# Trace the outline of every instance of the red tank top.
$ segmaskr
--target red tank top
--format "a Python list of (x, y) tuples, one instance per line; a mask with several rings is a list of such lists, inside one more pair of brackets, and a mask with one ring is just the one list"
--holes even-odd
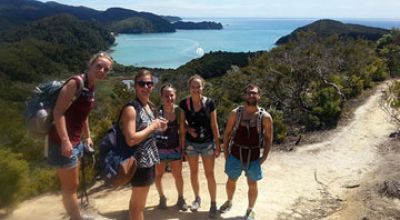
[(251, 150), (250, 161), (256, 160), (259, 159), (260, 155), (259, 140), (259, 135), (257, 129), (257, 127), (251, 127), (247, 128), (246, 126), (239, 125), (237, 130), (236, 133), (235, 137), (233, 137), (233, 145), (231, 149), (231, 154), (237, 158), (240, 159), (240, 151), (242, 151), (242, 155), (243, 163), (247, 161), (248, 156), (250, 149), (245, 149), (239, 147), (241, 146), (245, 146), (252, 149)]
[[(95, 103), (95, 97), (94, 88), (87, 89), (85, 86), (82, 91), (80, 96), (72, 103), (65, 113), (66, 126), (68, 134), (70, 140), (72, 145), (77, 145), (80, 141), (82, 130), (84, 123), (93, 107)], [(57, 130), (54, 125), (49, 132), (49, 144), (61, 144), (61, 140), (58, 134)], [(78, 79), (74, 79), (77, 85), (80, 86)]]

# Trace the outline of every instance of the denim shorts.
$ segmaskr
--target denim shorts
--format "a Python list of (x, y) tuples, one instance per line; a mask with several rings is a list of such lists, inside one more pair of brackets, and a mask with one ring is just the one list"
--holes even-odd
[(244, 172), (245, 170), (246, 177), (254, 181), (257, 181), (262, 179), (263, 178), (260, 164), (260, 159), (255, 160), (250, 162), (247, 168), (246, 164), (241, 164), (241, 161), (232, 155), (229, 155), (226, 161), (225, 166), (225, 172), (229, 177), (230, 179), (235, 180), (239, 178), (243, 170)]
[(159, 150), (160, 161), (164, 162), (168, 161), (172, 161), (179, 160), (182, 158), (181, 154), (182, 153), (177, 151), (175, 152), (167, 153), (163, 153), (160, 151)]
[(51, 167), (60, 169), (61, 168), (63, 169), (68, 168), (72, 168), (77, 166), (80, 158), (82, 158), (84, 150), (84, 145), (82, 141), (74, 146), (72, 152), (71, 157), (66, 157), (62, 155), (61, 150), (61, 145), (55, 144), (50, 144), (48, 150), (48, 165)]
[(214, 153), (215, 148), (215, 144), (214, 141), (203, 143), (189, 142), (191, 141), (186, 140), (186, 143), (185, 154), (190, 157), (191, 156), (212, 156)]

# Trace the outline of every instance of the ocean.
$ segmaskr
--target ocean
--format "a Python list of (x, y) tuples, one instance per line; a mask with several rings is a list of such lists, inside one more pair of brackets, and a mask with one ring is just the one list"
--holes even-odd
[[(311, 23), (319, 19), (281, 19), (259, 18), (184, 18), (184, 21), (211, 21), (220, 22), (223, 26), (223, 30), (178, 30), (174, 33), (127, 34), (121, 34), (116, 37), (116, 46), (112, 47), (112, 57), (119, 63), (126, 65), (132, 65), (141, 67), (162, 68), (176, 68), (193, 59), (201, 57), (205, 53), (212, 51), (244, 52), (264, 50), (268, 50), (274, 47), (276, 42), (279, 38), (288, 34), (297, 28)], [(345, 23), (351, 23), (384, 28), (388, 29), (395, 28), (400, 28), (400, 20), (360, 19), (336, 19)]]

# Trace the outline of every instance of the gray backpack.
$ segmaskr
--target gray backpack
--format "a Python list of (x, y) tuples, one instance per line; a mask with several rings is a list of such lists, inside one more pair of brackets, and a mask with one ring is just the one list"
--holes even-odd
[(69, 80), (74, 79), (79, 79), (80, 85), (75, 94), (73, 101), (79, 97), (84, 87), (84, 75), (77, 75), (70, 78), (65, 81), (58, 81), (56, 80), (48, 82), (43, 83), (38, 86), (34, 89), (33, 93), (26, 103), (25, 118), (27, 129), (30, 134), (35, 137), (45, 137), (49, 132), (53, 123), (53, 116), (52, 111), (54, 107), (61, 89)]

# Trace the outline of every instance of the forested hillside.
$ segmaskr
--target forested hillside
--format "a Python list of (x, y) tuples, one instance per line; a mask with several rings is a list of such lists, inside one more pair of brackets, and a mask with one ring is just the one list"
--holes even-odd
[[(241, 88), (250, 82), (258, 84), (264, 93), (260, 104), (272, 113), (274, 121), (274, 137), (276, 142), (284, 142), (286, 135), (295, 135), (311, 130), (328, 129), (336, 126), (343, 110), (344, 103), (358, 96), (362, 91), (373, 87), (374, 83), (400, 74), (400, 32), (396, 29), (389, 32), (377, 41), (362, 39), (342, 38), (340, 33), (322, 34), (312, 31), (298, 32), (296, 38), (269, 51), (262, 51), (255, 53), (238, 53), (212, 52), (199, 59), (193, 60), (175, 70), (154, 69), (155, 74), (163, 82), (171, 82), (177, 86), (179, 99), (188, 94), (186, 81), (191, 74), (199, 74), (205, 77), (207, 82), (204, 94), (216, 100), (220, 127), (224, 128), (228, 112), (242, 102)], [(110, 29), (96, 22), (66, 14), (36, 17), (34, 13), (18, 14), (21, 21), (13, 20), (12, 14), (1, 13), (12, 17), (0, 21), (1, 25), (8, 24), (8, 29), (0, 29), (0, 131), (0, 189), (0, 207), (7, 207), (31, 196), (56, 189), (57, 181), (52, 170), (48, 170), (43, 153), (43, 141), (29, 137), (26, 132), (22, 115), (25, 101), (33, 87), (43, 80), (56, 78), (61, 79), (70, 74), (84, 71), (90, 55), (101, 50), (106, 50), (115, 42)], [(121, 105), (135, 96), (119, 81), (123, 78), (132, 78), (137, 71), (137, 67), (116, 64), (108, 80), (104, 81), (96, 88), (97, 104), (90, 117), (92, 128), (92, 136), (96, 143), (113, 121)], [(153, 101), (158, 104), (158, 95), (155, 91), (152, 96)], [(0, 10), (14, 10), (11, 6), (3, 6)], [(29, 2), (41, 5), (36, 1), (21, 1), (14, 2)], [(137, 22), (134, 18), (125, 22)], [(8, 3), (15, 1), (2, 1), (1, 4)], [(81, 8), (91, 13), (90, 8)], [(88, 177), (93, 181), (93, 174)]]
[(320, 37), (327, 37), (334, 34), (338, 35), (342, 39), (361, 39), (375, 41), (381, 38), (383, 35), (388, 33), (389, 31), (385, 29), (365, 26), (356, 24), (346, 24), (339, 21), (327, 19), (322, 19), (305, 26), (297, 29), (290, 34), (286, 36), (281, 37), (275, 44), (284, 44), (297, 39), (299, 33), (309, 31), (314, 32)]

